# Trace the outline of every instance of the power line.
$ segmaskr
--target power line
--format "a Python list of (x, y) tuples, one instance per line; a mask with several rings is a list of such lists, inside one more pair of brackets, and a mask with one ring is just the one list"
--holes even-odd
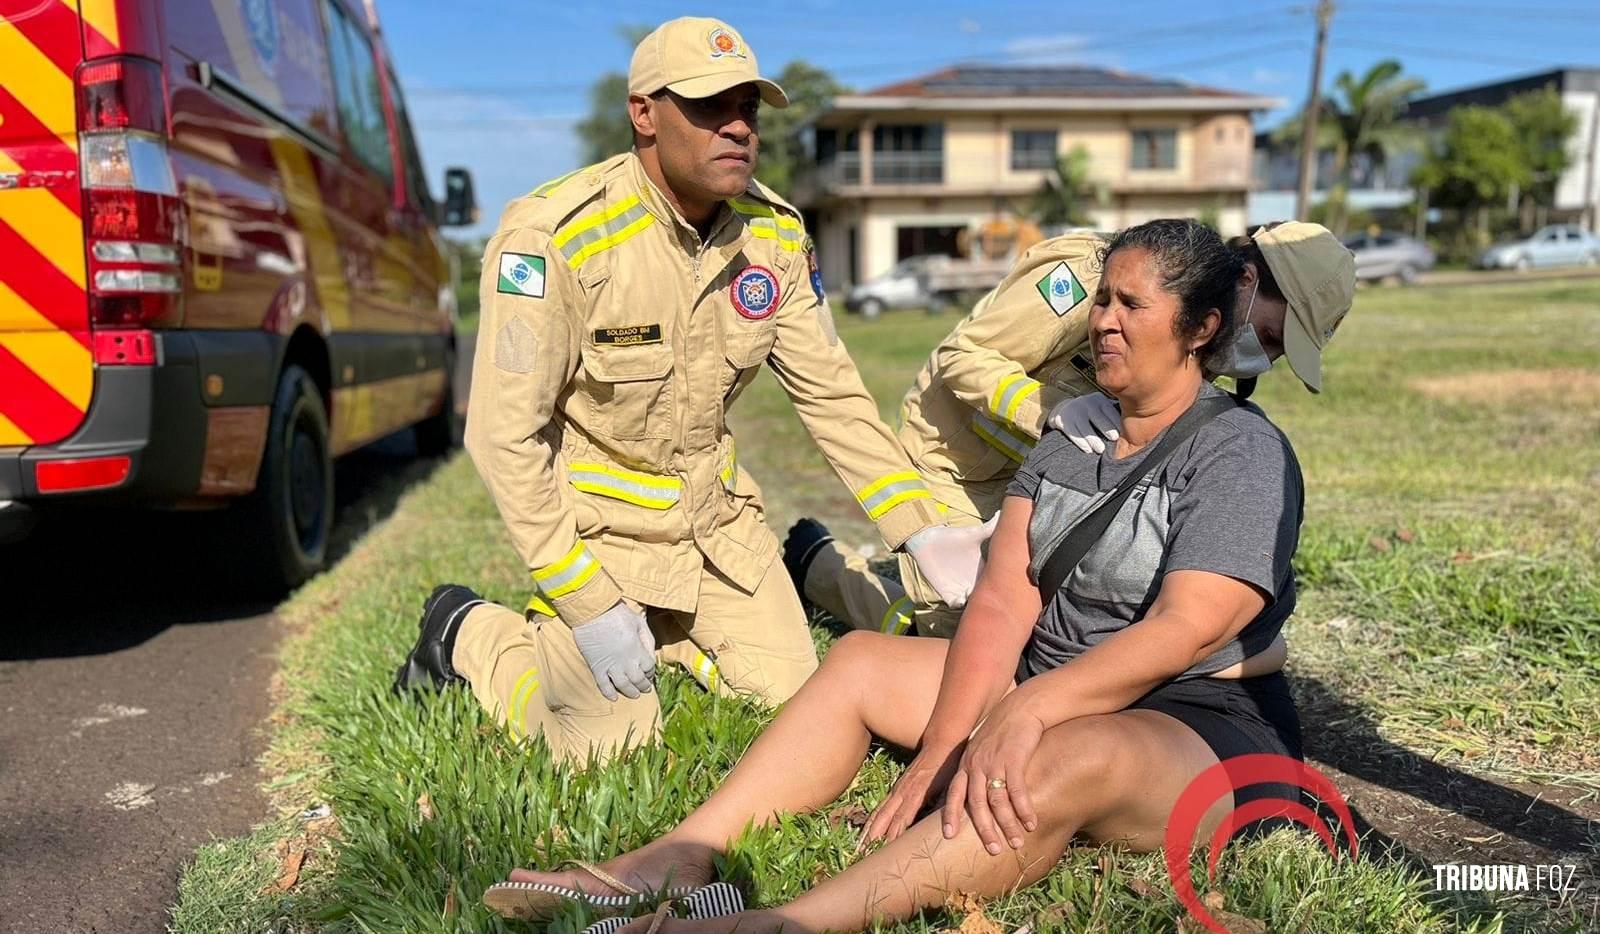
[(1502, 65), (1513, 67), (1554, 67), (1547, 59), (1501, 56), (1478, 53), (1464, 52), (1459, 49), (1446, 50), (1422, 46), (1354, 39), (1341, 41), (1342, 46), (1463, 62)]
[(1533, 19), (1554, 19), (1594, 24), (1597, 16), (1596, 11), (1570, 8), (1541, 8), (1518, 5), (1504, 6), (1488, 6), (1426, 3), (1386, 3), (1369, 5), (1360, 2), (1345, 5), (1353, 9), (1359, 9), (1365, 14), (1381, 13), (1388, 15), (1427, 15), (1454, 18), (1462, 17), (1511, 19), (1522, 21)]
[[(868, 63), (844, 63), (825, 69), (835, 75), (869, 74), (971, 61), (980, 56), (1034, 57), (1062, 53), (1079, 53), (1090, 55), (1098, 51), (1176, 40), (1190, 40), (1214, 36), (1218, 38), (1256, 38), (1297, 28), (1292, 22), (1241, 29), (1239, 16), (1234, 16), (1214, 17), (1130, 33), (1115, 33), (1039, 45), (1020, 56), (1013, 52), (1017, 39), (973, 53), (893, 61), (876, 61)], [(562, 92), (586, 90), (593, 82), (523, 82), (513, 85), (447, 86), (407, 89), (408, 97), (416, 99), (470, 95), (502, 95), (535, 92)], [(1288, 13), (1294, 8), (1285, 6), (1262, 12), (1269, 13)]]

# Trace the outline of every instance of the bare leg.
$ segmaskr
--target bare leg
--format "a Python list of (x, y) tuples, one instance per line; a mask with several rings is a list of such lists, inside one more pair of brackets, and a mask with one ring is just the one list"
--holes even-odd
[[(874, 633), (854, 632), (843, 637), (826, 656), (818, 672), (807, 681), (754, 743), (714, 794), (671, 832), (647, 845), (601, 865), (616, 878), (640, 888), (697, 884), (711, 880), (714, 857), (751, 824), (764, 825), (780, 812), (804, 812), (828, 804), (839, 796), (858, 772), (873, 736), (906, 748), (916, 747), (932, 713), (948, 647), (944, 640), (895, 638)], [(545, 873), (516, 870), (512, 881), (548, 882), (598, 893), (607, 892), (584, 872)]]
[[(898, 838), (784, 907), (705, 922), (669, 922), (662, 931), (763, 931), (808, 932), (860, 930), (875, 921), (902, 920), (926, 908), (942, 906), (953, 892), (998, 896), (1040, 880), (1056, 865), (1074, 834), (1081, 832), (1097, 843), (1122, 843), (1136, 850), (1151, 850), (1161, 845), (1168, 814), (1185, 785), (1217, 760), (1205, 742), (1176, 720), (1154, 711), (1136, 710), (1068, 722), (1047, 732), (1029, 768), (1030, 789), (1040, 817), (1040, 828), (1026, 838), (1022, 849), (989, 856), (968, 820), (954, 840), (944, 840), (938, 814), (923, 819)], [(1215, 805), (1202, 823), (1201, 839), (1231, 807), (1231, 799)]]

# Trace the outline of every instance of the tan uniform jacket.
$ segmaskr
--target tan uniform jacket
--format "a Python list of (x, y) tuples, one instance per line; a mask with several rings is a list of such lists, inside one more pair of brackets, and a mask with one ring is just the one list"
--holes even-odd
[(755, 590), (779, 547), (763, 519), (758, 488), (737, 464), (725, 412), (766, 362), (793, 402), (802, 421), (891, 547), (940, 520), (934, 502), (877, 411), (809, 278), (807, 239), (796, 211), (757, 183), (722, 207), (704, 243), (649, 180), (631, 152), (548, 183), (509, 206), (486, 250), (481, 287), (482, 315), (467, 422), (466, 445), (550, 611), (572, 624), (587, 622), (626, 596), (646, 605), (693, 612), (706, 560), (742, 590)]
[(1039, 242), (1024, 253), (1000, 285), (993, 289), (934, 351), (902, 402), (900, 439), (913, 460), (934, 483), (940, 501), (981, 518), (993, 505), (950, 500), (971, 495), (977, 487), (991, 492), (1009, 478), (1039, 438), (1050, 409), (1062, 399), (1097, 391), (1088, 343), (1088, 314), (1099, 279), (1101, 240), (1091, 234), (1075, 233)]

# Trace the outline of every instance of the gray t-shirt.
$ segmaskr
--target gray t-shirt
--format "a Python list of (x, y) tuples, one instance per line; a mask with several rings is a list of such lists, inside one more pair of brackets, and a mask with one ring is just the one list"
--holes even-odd
[[(1019, 675), (1035, 675), (1059, 666), (1118, 631), (1141, 620), (1158, 593), (1165, 572), (1198, 569), (1248, 582), (1269, 596), (1264, 610), (1232, 641), (1178, 677), (1189, 678), (1216, 672), (1268, 647), (1296, 605), (1296, 590), (1291, 566), (1303, 513), (1303, 485), (1299, 466), (1288, 440), (1256, 406), (1247, 404), (1214, 417), (1175, 450), (1164, 466), (1138, 484), (1107, 528), (1056, 594), (1047, 599), (1023, 655)], [(1124, 460), (1116, 459), (1113, 445), (1100, 455), (1082, 453), (1060, 433), (1048, 432), (1015, 475), (1006, 493), (1033, 499), (1034, 509), (1029, 528), (1030, 576), (1036, 584), (1042, 566), (1077, 519), (1098, 504), (1131, 471), (1143, 471), (1143, 457), (1160, 439)], [(1207, 384), (1201, 397), (1222, 393)]]

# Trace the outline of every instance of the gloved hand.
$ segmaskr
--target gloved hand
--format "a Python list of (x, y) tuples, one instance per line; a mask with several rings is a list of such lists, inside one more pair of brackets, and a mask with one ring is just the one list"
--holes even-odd
[(601, 693), (609, 700), (617, 701), (619, 692), (632, 700), (651, 690), (655, 666), (655, 640), (644, 617), (625, 602), (620, 602), (592, 620), (571, 629), (578, 648), (589, 666)]
[(1063, 432), (1073, 444), (1085, 453), (1099, 454), (1105, 452), (1105, 444), (1101, 437), (1112, 442), (1118, 440), (1121, 421), (1120, 412), (1113, 400), (1097, 391), (1082, 396), (1063, 400), (1054, 407), (1047, 418), (1047, 427)]
[(975, 585), (983, 560), (982, 546), (992, 535), (999, 519), (999, 513), (980, 526), (939, 526), (925, 529), (914, 534), (905, 542), (905, 549), (912, 558), (922, 576), (935, 588), (943, 602), (949, 607), (958, 609), (964, 606)]

